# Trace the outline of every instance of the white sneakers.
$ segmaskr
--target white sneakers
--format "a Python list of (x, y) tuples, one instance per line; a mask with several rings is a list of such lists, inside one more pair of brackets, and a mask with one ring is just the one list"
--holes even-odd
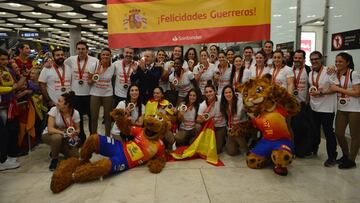
[(8, 157), (6, 161), (4, 163), (0, 163), (0, 171), (15, 169), (20, 167), (20, 163), (18, 162), (17, 162), (16, 158)]

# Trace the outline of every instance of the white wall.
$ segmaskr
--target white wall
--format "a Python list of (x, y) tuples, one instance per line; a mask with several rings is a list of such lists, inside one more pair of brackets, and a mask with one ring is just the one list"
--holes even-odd
[[(360, 29), (360, 0), (330, 0), (330, 6), (334, 8), (329, 10), (329, 17), (328, 34), (327, 41), (328, 45), (326, 53), (327, 53), (327, 64), (334, 64), (335, 58), (336, 55), (342, 51), (331, 51), (331, 35), (334, 33), (358, 29)], [(360, 70), (360, 49), (353, 50), (347, 50), (347, 52), (353, 56), (355, 67), (355, 69)]]

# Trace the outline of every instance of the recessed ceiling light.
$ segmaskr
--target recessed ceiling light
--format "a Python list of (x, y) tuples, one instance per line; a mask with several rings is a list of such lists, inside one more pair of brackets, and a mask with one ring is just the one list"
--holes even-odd
[(103, 14), (101, 15), (107, 16), (107, 12), (104, 12), (100, 14)]
[(83, 22), (89, 21), (86, 19), (78, 19)]
[(332, 6), (329, 7), (330, 9), (334, 9), (334, 7)]
[(9, 6), (14, 7), (21, 7), (22, 5), (21, 4), (13, 3), (8, 3)]
[(18, 21), (26, 21), (26, 19), (22, 18), (17, 18)]
[(94, 3), (89, 5), (93, 6), (91, 7), (97, 8), (101, 8), (105, 6), (102, 4), (98, 4)]
[(283, 15), (279, 14), (274, 14), (273, 17), (281, 17)]
[(6, 12), (0, 12), (0, 15), (6, 15)]
[(96, 24), (89, 24), (90, 27), (96, 27)]
[(42, 15), (42, 13), (38, 12), (30, 12), (34, 15)]
[(61, 24), (64, 26), (69, 26), (69, 24)]
[(36, 26), (41, 26), (43, 24), (38, 23), (33, 24)]
[(64, 6), (62, 4), (54, 3), (48, 3), (48, 5), (54, 8), (60, 8)]
[(74, 16), (78, 14), (74, 12), (73, 12), (68, 12), (65, 14), (72, 16)]
[(298, 8), (295, 6), (289, 7), (290, 10), (293, 10)]
[(295, 23), (297, 21), (289, 21), (289, 23)]
[(48, 19), (49, 21), (56, 22), (58, 20), (56, 19)]
[(336, 15), (333, 17), (337, 18), (342, 17), (342, 15)]
[(278, 26), (275, 27), (277, 28), (282, 28), (282, 26), (280, 25)]
[(307, 18), (311, 18), (316, 17), (316, 15), (308, 15)]

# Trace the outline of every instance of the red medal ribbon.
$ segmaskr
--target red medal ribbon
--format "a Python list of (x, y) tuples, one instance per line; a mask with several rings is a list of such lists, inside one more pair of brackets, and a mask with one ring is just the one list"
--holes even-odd
[(130, 64), (127, 72), (126, 73), (125, 66), (125, 60), (123, 60), (122, 63), (124, 78), (124, 83), (127, 84), (128, 80), (128, 76), (130, 75), (131, 67), (132, 63)]
[(300, 74), (296, 75), (296, 69), (297, 68), (293, 67), (293, 71), (295, 78), (294, 84), (295, 88), (295, 90), (299, 88), (297, 88), (300, 81), (300, 79), (302, 72), (304, 68), (305, 67), (300, 68), (299, 73)]
[(264, 67), (259, 71), (258, 72), (258, 68), (257, 64), (255, 64), (256, 68), (256, 78), (259, 78), (261, 76), (263, 71), (265, 67)]
[(54, 67), (57, 74), (60, 80), (61, 86), (64, 87), (65, 79), (65, 68), (64, 64), (62, 67), (63, 69), (63, 73), (61, 76), (59, 69), (58, 71), (59, 67), (54, 63), (53, 67)]
[[(339, 75), (337, 76), (339, 81), (339, 86), (343, 88), (343, 89), (347, 89), (348, 81), (350, 77), (350, 71), (348, 70), (347, 69), (344, 83), (344, 85), (341, 85), (341, 75), (337, 74)], [(342, 93), (341, 96), (341, 98), (345, 98), (345, 94)]]
[(316, 88), (320, 88), (318, 87), (319, 83), (318, 85), (320, 77), (320, 76), (322, 72), (323, 68), (323, 66), (322, 66), (319, 71), (315, 82), (314, 79), (313, 75), (314, 71), (312, 73), (312, 85), (316, 87)]
[(64, 125), (65, 123), (66, 128), (73, 127), (74, 127), (74, 123), (72, 117), (70, 119), (70, 123), (68, 123), (66, 119), (63, 115), (64, 114), (60, 113), (61, 114), (61, 118), (62, 118)]
[(88, 61), (88, 56), (86, 56), (84, 63), (81, 69), (80, 68), (80, 59), (78, 55), (77, 60), (77, 66), (79, 74), (79, 80), (83, 80), (82, 79), (85, 69), (86, 66)]
[(273, 76), (272, 79), (272, 83), (275, 83), (276, 79), (277, 76), (283, 67), (279, 68), (274, 68), (272, 75)]

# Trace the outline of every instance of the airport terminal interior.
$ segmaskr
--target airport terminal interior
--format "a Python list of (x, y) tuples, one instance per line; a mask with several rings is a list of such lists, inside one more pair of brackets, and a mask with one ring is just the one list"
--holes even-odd
[[(352, 119), (360, 121), (360, 11), (360, 0), (260, 0), (270, 6), (268, 38), (251, 41), (222, 41), (188, 44), (173, 44), (158, 46), (133, 46), (113, 47), (109, 42), (116, 43), (108, 28), (109, 7), (123, 3), (140, 4), (144, 2), (162, 5), (176, 0), (0, 0), (0, 48), (6, 52), (0, 51), (0, 136), (1, 140), (0, 187), (0, 203), (41, 202), (105, 202), (140, 203), (144, 202), (163, 203), (233, 203), (243, 202), (260, 203), (360, 203), (360, 171), (358, 153), (360, 142), (359, 122), (351, 125)], [(160, 173), (151, 173), (143, 161), (136, 163), (136, 167), (124, 171), (116, 163), (122, 159), (130, 159), (128, 154), (110, 159), (105, 155), (95, 154), (90, 158), (91, 163), (99, 163), (105, 158), (113, 174), (100, 175), (91, 181), (71, 184), (61, 192), (53, 192), (51, 186), (54, 174), (60, 170), (58, 166), (67, 158), (62, 154), (54, 156), (54, 144), (44, 140), (44, 135), (59, 134), (66, 135), (70, 124), (79, 139), (62, 138), (58, 148), (65, 143), (67, 150), (77, 145), (88, 146), (89, 138), (98, 133), (96, 152), (106, 144), (132, 142), (115, 126), (120, 122), (112, 122), (109, 115), (110, 111), (121, 106), (130, 118), (120, 121), (146, 127), (149, 103), (155, 101), (156, 89), (171, 103), (176, 89), (174, 107), (165, 104), (163, 111), (181, 112), (181, 102), (190, 103), (192, 93), (205, 102), (197, 103), (193, 131), (199, 136), (211, 131), (213, 136), (223, 128), (224, 137), (229, 143), (232, 116), (223, 118), (224, 126), (217, 126), (217, 115), (210, 131), (205, 130), (208, 123), (204, 115), (209, 116), (212, 103), (210, 92), (217, 93), (216, 108), (220, 115), (228, 111), (222, 104), (227, 98), (225, 89), (229, 89), (233, 99), (242, 95), (236, 92), (237, 84), (228, 81), (229, 85), (220, 87), (216, 74), (222, 74), (220, 56), (228, 57), (229, 49), (234, 53), (233, 62), (228, 58), (226, 63), (235, 69), (237, 57), (241, 59), (241, 67), (246, 66), (246, 50), (251, 50), (249, 69), (240, 74), (244, 77), (248, 70), (250, 80), (252, 66), (258, 79), (258, 55), (265, 56), (265, 45), (271, 43), (271, 62), (264, 57), (266, 68), (272, 66), (273, 80), (278, 75), (275, 54), (280, 53), (285, 66), (296, 76), (297, 56), (301, 54), (301, 67), (309, 66), (308, 80), (313, 80), (310, 88), (319, 88), (318, 97), (306, 88), (304, 98), (296, 98), (299, 78), (292, 76), (295, 90), (285, 91), (301, 108), (308, 107), (306, 113), (317, 116), (312, 123), (308, 120), (297, 121), (322, 125), (320, 143), (309, 151), (300, 154), (295, 147), (304, 148), (296, 143), (285, 146), (282, 142), (276, 150), (291, 154), (292, 161), (280, 164), (268, 154), (268, 165), (252, 167), (248, 156), (253, 155), (262, 161), (264, 156), (258, 155), (263, 149), (255, 149), (266, 137), (269, 131), (255, 133), (256, 141), (247, 138), (246, 148), (237, 143), (237, 154), (229, 153), (227, 143), (222, 146), (224, 150), (217, 157), (222, 164), (211, 164), (201, 158), (182, 160), (167, 159), (165, 166)], [(27, 46), (29, 50), (28, 60), (35, 70), (13, 71), (11, 82), (32, 81), (35, 74), (40, 74), (34, 83), (40, 85), (37, 90), (43, 104), (29, 108), (27, 104), (35, 101), (32, 95), (23, 100), (15, 94), (6, 102), (16, 85), (6, 85), (4, 77), (11, 65), (3, 65), (5, 60), (16, 65)], [(87, 96), (80, 96), (72, 84), (65, 88), (66, 82), (65, 66), (77, 66), (78, 75), (76, 87), (82, 88), (84, 72), (81, 74), (79, 46), (86, 49), (84, 63), (95, 64), (93, 69), (88, 74), (91, 85), (105, 81), (102, 75), (111, 68), (115, 69), (108, 82), (111, 86), (110, 95), (97, 90), (88, 90)], [(320, 71), (316, 69), (316, 59), (327, 71), (329, 84), (346, 88), (348, 82), (352, 86), (351, 99), (344, 101), (355, 106), (350, 112), (343, 110), (340, 103), (345, 94), (320, 91), (319, 84)], [(157, 64), (163, 68), (170, 66), (164, 88), (150, 87), (154, 81), (137, 79), (134, 87), (132, 76), (142, 71), (145, 75), (154, 69), (146, 69), (149, 58), (156, 56)], [(94, 119), (85, 114), (80, 121), (81, 110), (72, 109), (69, 124), (63, 117), (73, 102), (85, 111), (80, 100), (71, 100), (72, 97), (87, 99), (88, 114), (94, 111), (99, 115)], [(175, 142), (159, 141), (161, 146), (166, 148), (166, 154), (180, 147), (176, 135), (184, 125), (172, 123), (171, 135)], [(333, 94), (334, 103), (332, 113), (317, 112), (324, 106), (312, 104), (312, 99)], [(296, 142), (306, 137), (294, 139), (297, 133), (290, 117), (283, 118), (290, 142)], [(202, 87), (201, 74), (217, 63), (219, 69), (214, 67), (211, 85), (208, 80)], [(142, 97), (143, 92), (138, 93), (133, 108), (128, 105), (132, 100), (132, 90), (141, 91), (143, 86), (151, 89), (151, 95)], [(57, 90), (51, 90), (51, 69), (61, 85)], [(188, 80), (189, 88), (182, 89), (178, 84), (186, 73), (191, 75)], [(343, 137), (339, 137), (337, 128), (340, 119), (346, 120)], [(19, 149), (14, 152), (11, 144), (14, 131), (23, 139), (15, 141)], [(197, 54), (196, 63), (184, 55), (191, 47)], [(37, 107), (43, 112), (42, 116), (51, 118), (47, 122), (37, 123), (38, 116)], [(16, 116), (10, 113), (14, 101), (27, 108), (18, 107)], [(341, 75), (341, 60), (349, 62), (349, 55), (352, 61), (344, 68), (350, 68)], [(179, 60), (174, 57), (177, 46), (181, 48), (184, 59)], [(247, 105), (244, 97), (236, 100), (238, 109)], [(30, 108), (35, 119), (23, 118), (20, 114), (28, 114)], [(161, 72), (155, 86), (161, 85), (165, 74)], [(258, 117), (239, 113), (254, 123)], [(234, 0), (234, 2), (250, 4), (258, 0)], [(206, 126), (196, 131), (195, 121)], [(64, 127), (61, 131), (54, 128), (60, 121)], [(196, 136), (187, 143), (191, 146), (198, 140)], [(29, 131), (29, 122), (34, 122), (35, 129)], [(168, 56), (161, 60), (157, 53), (161, 52)], [(140, 118), (139, 112), (143, 114), (140, 119), (133, 121), (134, 113)], [(203, 57), (206, 64), (211, 64), (202, 71)], [(108, 67), (104, 68), (103, 60), (110, 60)], [(184, 7), (188, 7), (193, 1), (185, 0)], [(214, 59), (211, 47), (218, 48)], [(198, 81), (199, 91), (191, 89)], [(187, 105), (185, 112), (193, 110), (192, 105)], [(212, 2), (227, 2), (227, 0), (208, 0)], [(118, 82), (122, 84), (118, 92), (116, 86), (120, 74)], [(58, 69), (60, 65), (64, 68), (61, 76)], [(123, 68), (117, 73), (116, 64)], [(106, 98), (111, 98), (111, 105), (107, 104)], [(313, 76), (316, 71), (317, 76), (315, 85)], [(72, 168), (63, 168), (63, 174)], [(203, 56), (204, 48), (210, 53)], [(125, 67), (126, 59), (132, 63)], [(153, 118), (163, 121), (157, 114)], [(69, 176), (75, 180), (75, 172)], [(64, 106), (60, 111), (61, 98)], [(139, 67), (131, 70), (134, 64)], [(331, 79), (331, 73), (337, 82)], [(130, 162), (123, 167), (130, 167)], [(304, 140), (303, 145), (309, 144)]]

